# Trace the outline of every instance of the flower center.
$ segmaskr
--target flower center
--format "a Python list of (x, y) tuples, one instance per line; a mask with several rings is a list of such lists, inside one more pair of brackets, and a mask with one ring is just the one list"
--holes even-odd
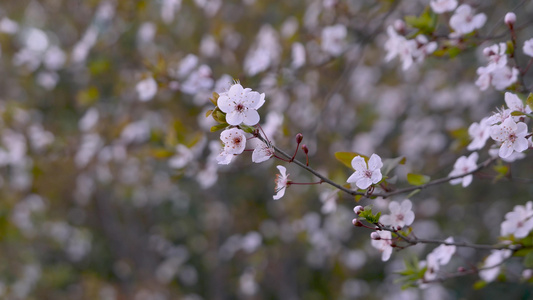
[(509, 134), (509, 138), (508, 136), (509, 141), (514, 142), (515, 142), (515, 141), (517, 137), (515, 133), (513, 133)]
[(244, 109), (245, 108), (244, 105), (240, 104), (237, 104), (236, 109), (238, 112), (242, 112)]
[(370, 178), (372, 177), (372, 172), (370, 170), (366, 170), (365, 172), (364, 170), (364, 176)]
[(237, 145), (241, 143), (242, 139), (240, 137), (236, 137), (233, 139), (233, 143)]

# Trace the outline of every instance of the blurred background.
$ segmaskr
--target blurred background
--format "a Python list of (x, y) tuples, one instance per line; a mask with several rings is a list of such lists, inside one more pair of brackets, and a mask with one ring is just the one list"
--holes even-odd
[[(471, 287), (479, 279), (473, 275), (418, 289), (402, 290), (396, 273), (404, 268), (403, 259), (422, 258), (434, 247), (421, 245), (393, 253), (390, 262), (382, 263), (380, 253), (370, 245), (370, 230), (352, 227), (356, 199), (324, 186), (291, 186), (282, 199), (274, 202), (276, 165), (286, 165), (291, 179), (299, 183), (317, 180), (296, 166), (272, 159), (261, 164), (252, 163), (250, 152), (237, 156), (229, 166), (219, 166), (215, 159), (221, 148), (219, 133), (209, 132), (215, 121), (205, 117), (213, 92), (225, 92), (234, 80), (266, 95), (266, 102), (260, 111), (262, 127), (277, 146), (292, 154), (296, 145), (294, 136), (301, 131), (310, 150), (311, 166), (342, 185), (353, 171), (334, 159), (336, 151), (354, 151), (367, 155), (377, 153), (383, 158), (406, 157), (406, 163), (395, 170), (401, 187), (408, 172), (428, 174), (434, 178), (447, 176), (458, 156), (467, 154), (468, 127), (504, 104), (502, 93), (491, 89), (481, 92), (475, 84), (477, 67), (486, 63), (481, 54), (483, 47), (509, 39), (502, 17), (516, 6), (517, 24), (528, 24), (533, 14), (533, 4), (528, 1), (465, 1), (489, 17), (477, 42), (484, 42), (481, 47), (465, 47), (457, 57), (431, 57), (403, 72), (399, 61), (384, 62), (388, 26), (407, 15), (421, 15), (429, 1), (359, 0), (297, 0), (275, 1), (245, 0), (166, 0), (148, 1), (96, 0), (22, 0), (0, 2), (0, 278), (0, 299), (100, 299), (104, 300), (231, 299), (531, 299), (531, 285), (520, 284), (521, 262), (509, 263), (499, 281), (477, 291)], [(516, 205), (532, 200), (531, 161), (526, 159), (509, 166), (509, 176), (497, 180), (490, 168), (475, 178), (470, 188), (442, 184), (411, 197), (416, 217), (413, 228), (418, 237), (496, 244), (503, 216)], [(458, 267), (476, 265), (488, 252), (461, 248), (443, 272), (454, 272)], [(359, 203), (387, 213), (388, 202), (402, 198), (363, 200)], [(527, 26), (518, 33), (519, 44), (533, 36), (533, 30)], [(445, 15), (438, 30), (447, 33)], [(518, 62), (528, 62), (518, 51)], [(489, 156), (483, 151), (480, 162)]]

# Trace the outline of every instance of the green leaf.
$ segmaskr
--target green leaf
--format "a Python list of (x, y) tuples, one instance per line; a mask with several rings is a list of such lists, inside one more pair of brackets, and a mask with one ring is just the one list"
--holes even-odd
[(213, 98), (210, 98), (210, 101), (216, 106), (217, 106), (217, 102), (219, 97), (219, 94), (215, 92), (213, 92)]
[(487, 285), (487, 282), (480, 280), (476, 282), (475, 282), (473, 286), (474, 291), (475, 290), (479, 290), (483, 288)]
[(244, 125), (240, 125), (239, 127), (244, 131), (248, 133), (253, 133), (255, 130), (255, 128), (250, 126)]
[(410, 184), (418, 186), (418, 185), (422, 185), (430, 181), (430, 177), (425, 175), (419, 174), (408, 173), (407, 175), (407, 179)]
[(387, 176), (390, 172), (400, 164), (404, 165), (406, 161), (405, 157), (399, 157), (395, 158), (387, 159), (383, 160), (383, 164), (382, 171), (383, 176)]
[(413, 16), (405, 16), (405, 22), (409, 25), (415, 28), (419, 29), (420, 33), (427, 34), (432, 34), (435, 30), (437, 23), (437, 16), (430, 9), (426, 9), (419, 17)]
[(521, 116), (526, 114), (520, 111), (514, 111), (510, 113), (512, 114), (510, 115), (515, 116)]
[(226, 128), (229, 124), (225, 123), (221, 123), (223, 124), (218, 124), (214, 126), (213, 125), (210, 129), (211, 132), (215, 132), (222, 129)]
[(207, 111), (205, 117), (206, 115), (206, 118), (210, 116), (213, 112), (213, 110), (209, 110)]
[(533, 110), (533, 93), (530, 93), (527, 98), (526, 103), (529, 107), (529, 108)]
[(366, 156), (353, 152), (336, 152), (335, 154), (335, 158), (346, 166), (350, 168), (352, 168), (351, 161), (352, 161), (354, 157), (359, 156), (363, 157), (365, 160), (367, 162), (369, 158)]

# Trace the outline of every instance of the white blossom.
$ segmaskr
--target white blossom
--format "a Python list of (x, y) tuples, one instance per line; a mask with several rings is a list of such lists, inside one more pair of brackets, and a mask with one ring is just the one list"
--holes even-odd
[(524, 42), (523, 48), (522, 49), (524, 53), (525, 54), (531, 57), (533, 57), (533, 38)]
[(514, 207), (513, 211), (509, 212), (505, 215), (505, 221), (502, 222), (501, 227), (501, 235), (506, 236), (512, 234), (517, 238), (522, 238), (526, 237), (533, 228), (533, 202), (528, 201), (525, 206), (521, 205), (518, 205)]
[(260, 163), (265, 161), (269, 159), (274, 155), (274, 148), (264, 143), (260, 143), (260, 144), (256, 146), (252, 154), (252, 161), (256, 163)]
[(482, 119), (479, 123), (474, 122), (469, 126), (468, 133), (472, 140), (468, 146), (467, 145), (467, 150), (472, 151), (481, 149), (485, 146), (486, 142), (490, 136), (490, 126), (488, 122), (488, 117)]
[(275, 189), (276, 193), (273, 197), (274, 200), (278, 200), (282, 197), (284, 196), (285, 192), (288, 182), (288, 178), (289, 174), (286, 173), (286, 168), (280, 165), (276, 166), (280, 172), (281, 173), (276, 175), (276, 179), (275, 181), (276, 185)]
[(245, 133), (241, 129), (235, 128), (230, 128), (232, 129), (227, 129), (222, 132), (220, 138), (224, 144), (224, 148), (217, 158), (218, 164), (229, 164), (234, 156), (240, 154), (244, 151), (246, 144), (246, 140)]
[(389, 205), (389, 209), (391, 213), (390, 215), (388, 214), (382, 215), (379, 220), (383, 225), (390, 226), (394, 228), (403, 228), (404, 226), (408, 226), (412, 224), (415, 218), (415, 214), (412, 210), (412, 203), (409, 199), (405, 199), (399, 204), (396, 202), (391, 202)]
[(379, 239), (372, 239), (371, 241), (371, 245), (382, 253), (381, 257), (382, 261), (386, 261), (389, 260), (393, 250), (391, 238), (391, 232), (389, 231), (376, 231), (371, 234), (376, 234), (376, 232), (379, 236)]
[(467, 34), (473, 31), (482, 27), (485, 23), (487, 18), (485, 14), (482, 13), (474, 15), (474, 11), (471, 6), (465, 4), (461, 4), (456, 10), (454, 14), (450, 19), (450, 25), (455, 32), (462, 35)]
[[(468, 156), (468, 159), (465, 155), (458, 158), (454, 165), (454, 169), (452, 171), (449, 175), (450, 177), (463, 175), (469, 173), (473, 171), (478, 167), (476, 163), (478, 158), (478, 152), (474, 152)], [(449, 181), (453, 185), (461, 183), (463, 187), (467, 187), (471, 183), (473, 179), (473, 175), (471, 174), (463, 177), (457, 178)]]
[(345, 39), (347, 34), (347, 30), (345, 26), (341, 24), (336, 24), (338, 25), (324, 27), (322, 31), (321, 39), (321, 47), (323, 51), (333, 56), (338, 56), (344, 52), (345, 46)]
[(484, 281), (489, 282), (493, 281), (496, 278), (500, 271), (500, 266), (504, 260), (511, 256), (512, 252), (513, 251), (506, 249), (502, 250), (492, 250), (490, 255), (485, 259), (483, 268), (489, 268), (487, 269), (480, 270), (479, 275)]
[(260, 121), (260, 116), (256, 110), (261, 107), (264, 103), (265, 94), (260, 94), (248, 88), (244, 89), (240, 84), (237, 83), (232, 85), (228, 92), (220, 93), (217, 104), (221, 111), (226, 112), (226, 121), (231, 125), (239, 125), (242, 123), (249, 126), (255, 125)]
[(528, 142), (525, 137), (528, 133), (526, 124), (522, 122), (515, 123), (511, 118), (507, 118), (499, 125), (494, 125), (491, 129), (491, 138), (499, 142), (502, 142), (499, 152), (499, 156), (503, 158), (509, 157), (514, 151), (518, 152), (522, 152), (528, 149)]
[(380, 169), (383, 165), (380, 157), (376, 154), (372, 154), (372, 155), (368, 161), (368, 166), (363, 157), (357, 156), (353, 158), (351, 164), (355, 171), (347, 180), (348, 183), (355, 183), (356, 186), (361, 189), (366, 189), (372, 184), (378, 183), (382, 178), (381, 170)]
[(433, 0), (429, 3), (433, 11), (437, 14), (441, 14), (445, 12), (452, 11), (456, 8), (458, 4), (457, 0)]
[(136, 90), (138, 94), (139, 100), (144, 102), (152, 100), (152, 99), (156, 94), (158, 89), (157, 84), (157, 83), (152, 77), (148, 77), (148, 78), (142, 80), (138, 82), (136, 86)]

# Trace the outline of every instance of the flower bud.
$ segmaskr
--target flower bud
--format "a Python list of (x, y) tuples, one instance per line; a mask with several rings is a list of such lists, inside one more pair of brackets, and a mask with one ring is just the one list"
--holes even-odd
[(303, 153), (308, 154), (309, 150), (307, 146), (305, 145), (307, 144), (303, 144), (301, 147), (301, 149), (305, 152)]
[(508, 12), (505, 16), (504, 20), (505, 24), (506, 24), (511, 28), (512, 28), (516, 21), (516, 15), (512, 12)]
[(398, 19), (394, 21), (393, 26), (393, 27), (398, 33), (403, 34), (405, 33), (406, 25), (404, 21)]
[(356, 227), (363, 227), (363, 223), (356, 218), (355, 217), (352, 221), (352, 224)]
[(462, 267), (458, 267), (458, 272), (465, 272), (465, 268), (461, 266)]
[(381, 239), (380, 235), (376, 232), (372, 232), (370, 236), (371, 238), (371, 239), (375, 240), (379, 240)]
[(363, 210), (364, 212), (364, 207), (363, 207), (359, 205), (355, 207), (354, 206), (354, 210), (355, 214), (359, 215)]
[(299, 145), (301, 143), (303, 139), (303, 135), (300, 133), (299, 132), (296, 136), (296, 141)]

